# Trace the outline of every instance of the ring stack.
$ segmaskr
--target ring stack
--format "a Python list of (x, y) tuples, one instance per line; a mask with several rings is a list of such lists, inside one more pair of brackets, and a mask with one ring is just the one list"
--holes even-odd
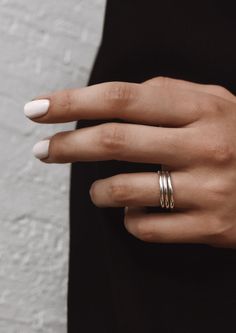
[(159, 178), (160, 194), (160, 204), (162, 208), (169, 209), (174, 209), (175, 205), (174, 199), (174, 195), (172, 183), (171, 176), (169, 171), (158, 171)]

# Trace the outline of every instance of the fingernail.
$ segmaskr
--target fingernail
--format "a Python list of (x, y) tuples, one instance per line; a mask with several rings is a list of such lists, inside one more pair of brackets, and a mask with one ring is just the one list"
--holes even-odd
[(26, 103), (24, 107), (24, 113), (26, 117), (33, 118), (39, 117), (45, 115), (49, 109), (50, 101), (46, 99), (41, 99), (43, 100), (37, 100)]
[(125, 207), (124, 211), (125, 215), (128, 213), (128, 207)]
[(33, 151), (32, 151), (34, 156), (39, 159), (44, 159), (48, 157), (49, 155), (49, 148), (50, 140), (43, 140), (35, 144), (34, 148), (33, 146)]

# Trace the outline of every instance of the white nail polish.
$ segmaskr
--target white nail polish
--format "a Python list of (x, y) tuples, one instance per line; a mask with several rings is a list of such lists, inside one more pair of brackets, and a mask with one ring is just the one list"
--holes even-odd
[(33, 151), (32, 151), (34, 156), (39, 159), (44, 159), (48, 157), (49, 153), (49, 148), (50, 140), (43, 140), (35, 144), (34, 148), (33, 146)]
[(46, 99), (41, 99), (43, 100), (36, 100), (25, 104), (24, 109), (24, 115), (30, 118), (34, 118), (42, 116), (46, 114), (49, 108), (50, 102), (50, 101)]

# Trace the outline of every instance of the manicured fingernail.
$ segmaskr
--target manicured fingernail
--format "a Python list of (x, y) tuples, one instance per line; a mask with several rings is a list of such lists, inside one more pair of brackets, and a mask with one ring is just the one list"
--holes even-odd
[(48, 157), (49, 153), (49, 148), (50, 140), (43, 140), (35, 144), (35, 146), (33, 148), (33, 153), (36, 158), (40, 159), (44, 159)]
[(43, 100), (36, 100), (25, 104), (24, 109), (24, 115), (30, 118), (34, 118), (42, 116), (46, 114), (49, 108), (50, 102), (50, 101), (46, 99), (41, 99)]

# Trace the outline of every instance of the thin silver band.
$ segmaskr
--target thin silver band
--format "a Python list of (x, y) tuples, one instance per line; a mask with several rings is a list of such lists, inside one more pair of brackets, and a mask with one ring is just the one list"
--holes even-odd
[(168, 187), (169, 195), (170, 209), (174, 209), (175, 205), (174, 196), (173, 186), (172, 185), (171, 175), (167, 170), (167, 179)]
[(165, 204), (164, 191), (164, 187), (163, 183), (162, 172), (160, 171), (158, 171), (159, 180), (160, 194), (160, 204), (162, 208), (165, 208)]
[(174, 193), (172, 183), (171, 176), (170, 172), (162, 170), (157, 172), (159, 177), (160, 197), (160, 204), (162, 208), (169, 209), (174, 209), (175, 205), (174, 197)]
[(164, 192), (165, 204), (165, 208), (168, 209), (170, 208), (169, 199), (169, 192), (167, 178), (167, 173), (163, 171), (162, 172), (163, 182), (164, 188)]

